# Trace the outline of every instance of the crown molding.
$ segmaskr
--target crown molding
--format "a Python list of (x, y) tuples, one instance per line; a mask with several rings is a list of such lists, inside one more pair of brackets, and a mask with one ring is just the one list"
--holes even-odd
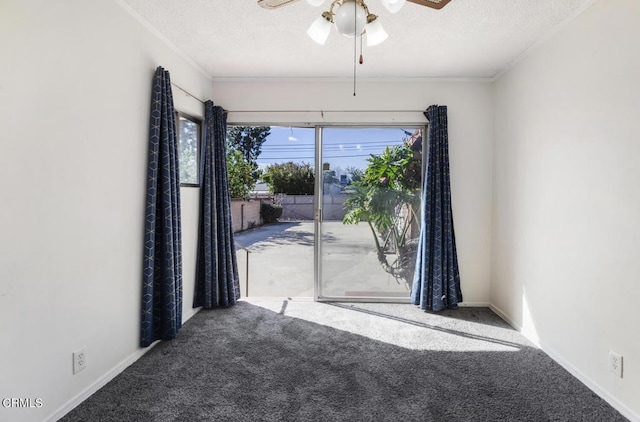
[[(218, 77), (214, 76), (212, 79), (213, 83), (242, 82), (317, 82), (340, 83), (353, 83), (353, 77), (259, 77), (244, 77), (222, 76)], [(494, 77), (463, 78), (465, 77), (442, 78), (434, 77), (435, 78), (423, 77), (388, 77), (362, 78), (358, 77), (358, 83), (385, 83), (389, 82), (400, 83), (490, 83), (494, 81)]]

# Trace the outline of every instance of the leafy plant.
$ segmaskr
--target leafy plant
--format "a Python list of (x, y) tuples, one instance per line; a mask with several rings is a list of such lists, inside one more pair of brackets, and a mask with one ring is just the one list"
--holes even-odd
[[(413, 276), (417, 243), (416, 239), (409, 236), (410, 227), (417, 224), (416, 210), (420, 207), (420, 196), (419, 196), (421, 160), (407, 144), (401, 146), (387, 147), (381, 155), (371, 155), (367, 160), (370, 164), (351, 186), (351, 197), (345, 201), (346, 214), (343, 220), (343, 224), (357, 224), (365, 221), (370, 228), (376, 248), (378, 259), (383, 269), (398, 280), (409, 284)], [(391, 263), (388, 258), (391, 254), (394, 258)]]

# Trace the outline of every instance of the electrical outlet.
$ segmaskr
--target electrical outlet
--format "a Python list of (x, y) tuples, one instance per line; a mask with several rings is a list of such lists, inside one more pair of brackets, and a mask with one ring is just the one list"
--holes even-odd
[(84, 347), (72, 353), (73, 361), (73, 373), (76, 374), (82, 370), (86, 368), (87, 364), (86, 355), (86, 347)]
[(609, 355), (609, 363), (610, 369), (617, 377), (622, 378), (623, 376), (623, 357), (619, 354), (610, 350)]

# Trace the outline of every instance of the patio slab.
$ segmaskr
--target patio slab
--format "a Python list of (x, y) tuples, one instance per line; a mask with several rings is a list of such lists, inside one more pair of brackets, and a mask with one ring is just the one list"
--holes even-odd
[[(248, 297), (313, 297), (314, 269), (314, 221), (283, 222), (264, 226), (235, 235), (236, 242), (249, 250), (249, 270)], [(399, 283), (391, 276), (383, 271), (378, 261), (370, 229), (366, 224), (354, 225), (345, 225), (340, 221), (324, 221), (322, 228), (323, 239), (322, 254), (322, 295), (334, 297), (375, 297), (408, 298), (410, 289), (403, 283)], [(237, 253), (242, 296), (247, 298), (246, 279), (246, 252), (238, 248)]]

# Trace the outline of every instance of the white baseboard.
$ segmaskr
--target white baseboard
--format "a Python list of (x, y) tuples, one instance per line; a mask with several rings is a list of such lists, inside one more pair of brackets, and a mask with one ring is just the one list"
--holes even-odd
[[(489, 308), (518, 332), (522, 333), (522, 327), (515, 323), (512, 318), (499, 308), (493, 304), (489, 303)], [(538, 341), (532, 341), (536, 346), (540, 347)], [(530, 342), (532, 339), (525, 335)]]
[(595, 381), (574, 366), (564, 357), (553, 348), (536, 339), (532, 338), (522, 331), (522, 327), (518, 326), (514, 322), (508, 315), (495, 305), (489, 303), (489, 308), (493, 311), (512, 327), (519, 332), (580, 381), (595, 393), (607, 402), (624, 416), (633, 422), (640, 422), (640, 415), (631, 409), (625, 404), (612, 395)]
[(606, 401), (628, 419), (633, 422), (640, 422), (640, 416), (626, 405), (613, 396), (596, 382), (588, 376), (576, 368), (562, 356), (552, 348), (541, 342), (540, 348), (548, 355), (594, 392)]
[[(162, 341), (158, 340), (153, 343), (149, 346), (145, 348), (141, 348), (130, 355), (116, 365), (110, 370), (70, 400), (63, 405), (52, 414), (45, 419), (45, 422), (55, 422), (68, 413), (105, 385), (148, 352), (154, 347)], [(195, 308), (190, 313), (183, 317), (183, 322), (187, 321), (203, 308)]]
[(68, 413), (93, 394), (122, 372), (128, 367), (143, 356), (150, 350), (157, 345), (161, 341), (156, 341), (146, 348), (138, 350), (120, 362), (109, 371), (74, 397), (45, 419), (46, 422), (54, 422), (58, 420)]
[(183, 323), (187, 321), (192, 317), (203, 309), (202, 307), (197, 307), (199, 308), (193, 308), (185, 315), (183, 315)]
[(459, 304), (458, 302), (458, 307), (488, 307), (491, 305), (487, 302), (460, 302)]

